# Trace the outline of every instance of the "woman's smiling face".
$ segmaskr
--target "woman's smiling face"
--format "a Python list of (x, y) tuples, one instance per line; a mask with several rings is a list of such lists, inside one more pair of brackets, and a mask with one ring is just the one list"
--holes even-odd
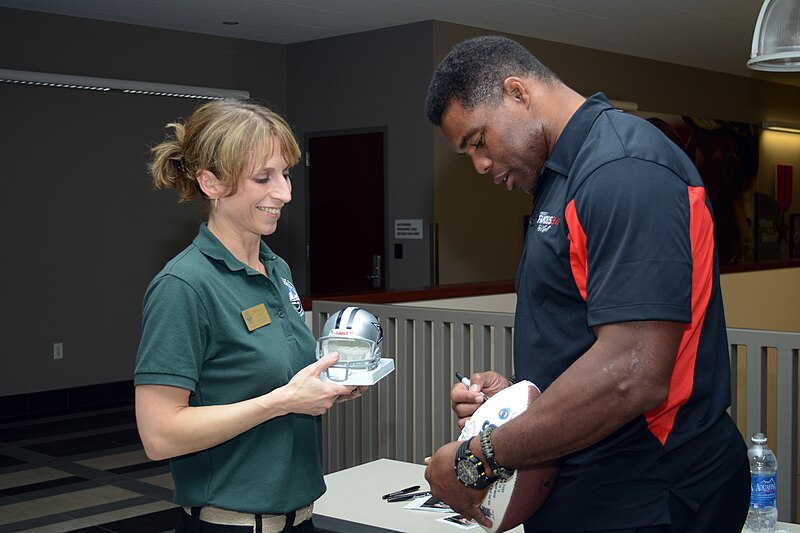
[(289, 174), (290, 167), (280, 149), (279, 143), (273, 142), (268, 155), (254, 154), (250, 170), (238, 185), (234, 195), (221, 197), (215, 215), (243, 233), (251, 233), (259, 235), (270, 235), (276, 231), (282, 207), (291, 201), (292, 186)]

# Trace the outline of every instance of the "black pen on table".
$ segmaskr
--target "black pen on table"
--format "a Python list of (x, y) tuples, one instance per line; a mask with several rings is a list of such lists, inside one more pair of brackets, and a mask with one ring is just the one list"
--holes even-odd
[(423, 491), (421, 492), (416, 492), (405, 494), (390, 498), (387, 501), (390, 503), (400, 502), (412, 500), (420, 497), (431, 496), (430, 491)]
[[(458, 371), (455, 372), (456, 379), (466, 386), (469, 390), (471, 384), (469, 379)], [(489, 399), (489, 398), (486, 394), (481, 391), (478, 392), (483, 396), (483, 397), (485, 401)]]
[(419, 484), (414, 486), (408, 487), (394, 492), (383, 495), (381, 498), (385, 500), (397, 497), (411, 493), (419, 489), (420, 488)]

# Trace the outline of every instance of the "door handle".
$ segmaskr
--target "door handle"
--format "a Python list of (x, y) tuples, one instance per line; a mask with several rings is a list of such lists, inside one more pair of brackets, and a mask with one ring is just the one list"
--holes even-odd
[(373, 264), (372, 273), (364, 277), (367, 279), (371, 279), (373, 288), (379, 288), (381, 285), (381, 268), (382, 256), (378, 255), (373, 255)]

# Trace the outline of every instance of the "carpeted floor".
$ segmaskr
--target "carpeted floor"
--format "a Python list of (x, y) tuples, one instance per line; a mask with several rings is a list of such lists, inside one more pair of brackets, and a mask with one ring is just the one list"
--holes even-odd
[(36, 532), (89, 532), (152, 533), (173, 531), (179, 510), (171, 501), (173, 487), (167, 461), (152, 462), (145, 456), (136, 429), (133, 405), (121, 404), (93, 411), (85, 411), (63, 415), (12, 421), (0, 424), (0, 533), (25, 531)]

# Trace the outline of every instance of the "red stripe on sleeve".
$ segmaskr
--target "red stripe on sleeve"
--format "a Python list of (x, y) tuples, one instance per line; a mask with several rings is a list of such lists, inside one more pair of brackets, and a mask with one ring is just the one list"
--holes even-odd
[(565, 220), (568, 230), (568, 238), (570, 242), (570, 263), (573, 276), (575, 282), (583, 300), (587, 300), (586, 284), (587, 282), (587, 260), (586, 237), (585, 232), (581, 224), (576, 211), (574, 198), (567, 205), (565, 211)]
[(714, 251), (713, 222), (705, 203), (705, 190), (701, 187), (688, 187), (688, 196), (690, 207), (690, 232), (692, 256), (692, 322), (685, 327), (671, 376), (668, 398), (661, 406), (645, 414), (650, 431), (664, 445), (673, 428), (678, 411), (689, 399), (693, 391), (695, 363), (697, 359), (699, 340), (713, 284), (713, 255)]

